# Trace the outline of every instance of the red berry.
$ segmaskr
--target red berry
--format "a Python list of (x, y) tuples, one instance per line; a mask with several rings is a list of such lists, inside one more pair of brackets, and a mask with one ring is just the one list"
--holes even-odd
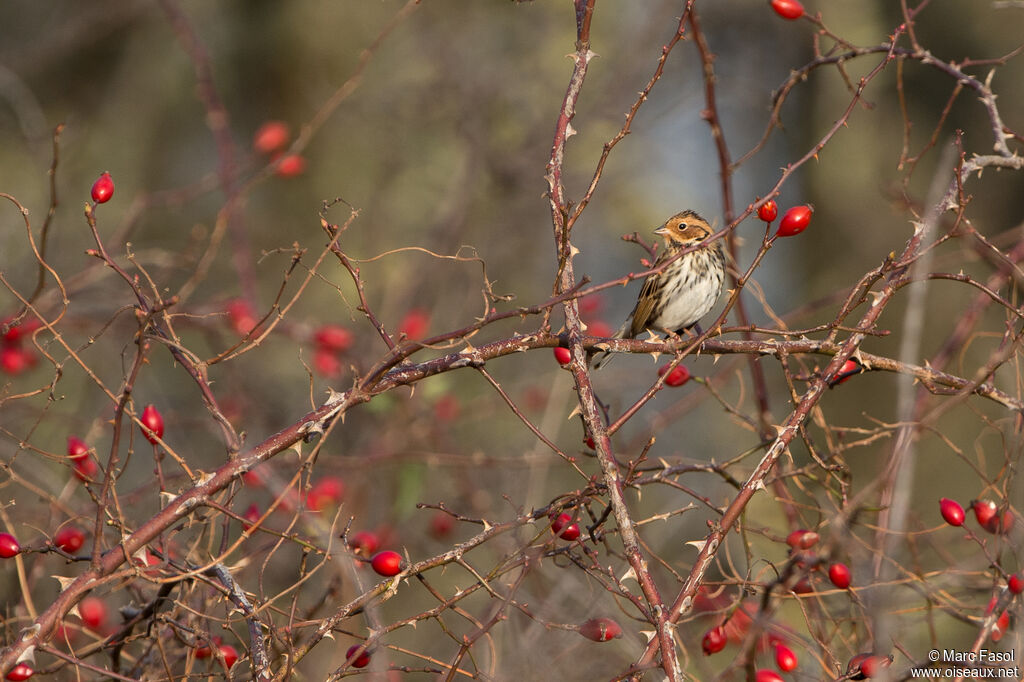
[(353, 335), (350, 331), (339, 325), (326, 324), (319, 327), (314, 333), (313, 339), (315, 344), (320, 348), (336, 352), (342, 352), (348, 349), (352, 345)]
[(88, 481), (94, 479), (99, 469), (98, 463), (90, 457), (87, 456), (74, 461), (74, 473), (77, 478), (82, 481)]
[(683, 385), (688, 382), (691, 377), (687, 368), (680, 364), (669, 371), (669, 364), (660, 367), (658, 371), (659, 377), (668, 373), (664, 381), (665, 385), (672, 387), (678, 387)]
[(19, 663), (10, 670), (4, 678), (13, 682), (18, 682), (27, 680), (34, 675), (34, 670), (26, 663)]
[[(3, 341), (12, 344), (16, 343), (22, 338), (29, 335), (37, 329), (41, 327), (39, 320), (33, 317), (27, 317), (22, 319), (20, 323), (11, 325), (3, 335)], [(0, 328), (12, 322), (15, 316), (11, 316), (0, 322)]]
[(851, 658), (848, 664), (846, 672), (850, 679), (855, 680), (861, 680), (872, 677), (878, 673), (881, 668), (889, 666), (892, 660), (891, 657), (882, 656), (871, 653), (860, 653)]
[(965, 514), (964, 509), (956, 502), (947, 498), (940, 499), (940, 511), (943, 518), (949, 525), (956, 526), (960, 526), (964, 523)]
[(554, 347), (554, 357), (559, 364), (563, 366), (567, 365), (571, 360), (571, 353), (568, 348), (562, 347)]
[(295, 177), (300, 175), (305, 171), (306, 165), (306, 160), (300, 155), (293, 154), (283, 157), (280, 161), (275, 172), (281, 177)]
[(789, 647), (782, 643), (777, 643), (775, 649), (775, 661), (778, 668), (784, 672), (789, 672), (795, 669), (798, 665), (798, 659), (795, 653)]
[(374, 555), (381, 544), (378, 537), (374, 532), (364, 530), (354, 533), (349, 539), (349, 547), (355, 552), (364, 556), (369, 557)]
[(841, 368), (832, 378), (828, 383), (828, 387), (833, 387), (846, 381), (851, 377), (861, 372), (862, 368), (859, 363), (852, 359), (848, 359)]
[(783, 678), (773, 671), (768, 669), (761, 669), (756, 672), (755, 678), (756, 682), (783, 682)]
[(1010, 625), (1009, 616), (1007, 611), (1003, 611), (1000, 615), (992, 629), (990, 636), (991, 641), (998, 642), (1008, 630)]
[(219, 648), (220, 653), (223, 657), (226, 668), (229, 669), (237, 662), (239, 655), (236, 649), (230, 645), (221, 645)]
[(460, 411), (460, 404), (458, 398), (453, 395), (447, 394), (440, 397), (434, 404), (434, 416), (440, 422), (451, 422), (458, 418)]
[(253, 141), (253, 146), (254, 150), (261, 154), (270, 155), (283, 149), (287, 144), (290, 138), (290, 131), (288, 125), (284, 122), (276, 120), (266, 121), (256, 132)]
[(89, 596), (81, 600), (78, 606), (79, 613), (83, 623), (91, 629), (95, 630), (99, 630), (106, 621), (108, 613), (107, 607), (104, 601), (97, 597)]
[(768, 200), (758, 208), (758, 215), (759, 219), (770, 224), (777, 216), (778, 212), (777, 203), (773, 200)]
[(325, 476), (316, 482), (310, 490), (307, 496), (307, 506), (311, 509), (318, 512), (331, 507), (337, 506), (340, 502), (343, 496), (345, 488), (341, 478), (334, 476)]
[(149, 442), (155, 445), (164, 435), (164, 422), (161, 415), (154, 405), (150, 404), (145, 407), (141, 416), (140, 421), (143, 427), (143, 434)]
[(571, 515), (567, 513), (562, 513), (553, 519), (551, 524), (552, 530), (559, 537), (568, 541), (574, 541), (580, 537), (580, 529), (578, 523), (571, 523), (572, 519)]
[(0, 558), (10, 558), (16, 556), (20, 551), (20, 545), (14, 536), (5, 532), (0, 534)]
[(88, 457), (89, 449), (88, 445), (82, 440), (75, 436), (69, 436), (67, 440), (67, 451), (68, 455), (73, 461), (77, 462)]
[(430, 534), (437, 539), (444, 539), (451, 533), (454, 527), (454, 520), (448, 513), (437, 511), (431, 519), (430, 524)]
[(314, 351), (313, 366), (317, 374), (329, 378), (336, 378), (341, 374), (343, 365), (340, 359), (335, 352), (328, 349), (318, 348)]
[(69, 554), (78, 551), (84, 543), (84, 532), (76, 526), (70, 525), (60, 529), (53, 538), (53, 544)]
[(819, 542), (820, 537), (817, 532), (805, 529), (798, 529), (793, 531), (787, 536), (786, 541), (793, 549), (809, 549)]
[(810, 205), (801, 205), (789, 209), (784, 215), (781, 221), (777, 232), (777, 236), (793, 236), (799, 234), (807, 228), (810, 222), (814, 208)]
[(1011, 592), (1015, 594), (1019, 594), (1024, 593), (1024, 573), (1020, 573), (1010, 576), (1008, 582), (1008, 587)]
[(91, 196), (94, 202), (98, 204), (105, 203), (111, 199), (114, 191), (114, 184), (110, 175), (108, 172), (103, 172), (92, 186), (91, 192)]
[[(204, 659), (208, 658), (212, 655), (212, 651), (208, 645), (204, 645), (195, 649), (196, 658), (200, 659)], [(212, 638), (212, 643), (219, 648), (223, 639), (217, 635)]]
[(396, 575), (402, 571), (402, 556), (395, 551), (385, 550), (374, 555), (371, 560), (371, 565), (376, 572), (382, 576), (388, 577)]
[(406, 314), (399, 324), (397, 330), (400, 335), (404, 334), (408, 340), (416, 340), (425, 336), (429, 328), (430, 322), (430, 317), (428, 313), (421, 309), (413, 309)]
[(8, 346), (0, 349), (0, 371), (13, 376), (21, 373), (28, 369), (31, 365), (31, 354), (27, 351), (21, 348)]
[(253, 331), (259, 322), (251, 306), (245, 301), (238, 298), (227, 303), (225, 308), (232, 327), (237, 334), (244, 336)]
[(586, 638), (596, 642), (605, 642), (620, 637), (622, 633), (621, 628), (615, 620), (603, 617), (591, 619), (583, 623), (579, 627), (579, 633)]
[(262, 516), (261, 510), (257, 504), (253, 503), (248, 507), (243, 515), (245, 520), (242, 524), (244, 530), (249, 530)]
[[(363, 650), (351, 663), (352, 667), (359, 668), (364, 668), (369, 664), (371, 656), (369, 650)], [(359, 650), (362, 645), (356, 644), (349, 648), (346, 653), (346, 660), (350, 658)]]
[(996, 503), (990, 500), (974, 500), (970, 503), (975, 515), (976, 519), (980, 526), (990, 533), (1005, 533), (1009, 532), (1014, 524), (1014, 518), (1012, 513), (1008, 510), (1004, 512), (1000, 515)]
[(771, 8), (781, 17), (790, 20), (795, 20), (800, 18), (804, 13), (804, 8), (798, 0), (771, 0)]
[(727, 643), (728, 639), (723, 626), (715, 626), (706, 632), (701, 641), (702, 649), (707, 657), (723, 650)]
[(607, 338), (611, 337), (614, 333), (610, 326), (602, 321), (596, 321), (588, 324), (587, 327), (587, 333), (592, 336)]
[(847, 565), (840, 563), (834, 563), (829, 568), (828, 574), (831, 581), (837, 588), (845, 590), (851, 585), (851, 572)]

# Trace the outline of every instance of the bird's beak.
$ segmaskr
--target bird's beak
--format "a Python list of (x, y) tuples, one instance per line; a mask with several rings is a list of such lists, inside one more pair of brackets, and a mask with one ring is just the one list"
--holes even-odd
[(665, 236), (669, 234), (669, 232), (666, 226), (664, 225), (654, 230), (654, 234), (661, 236)]

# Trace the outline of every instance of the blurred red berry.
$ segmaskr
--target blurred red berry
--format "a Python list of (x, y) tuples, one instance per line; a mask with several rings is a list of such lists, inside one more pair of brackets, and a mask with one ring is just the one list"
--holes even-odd
[[(25, 317), (20, 323), (11, 325), (3, 335), (2, 340), (9, 344), (14, 344), (31, 334), (37, 329), (41, 327), (39, 320), (33, 317)], [(7, 318), (0, 323), (0, 328), (7, 324), (11, 323), (14, 318), (13, 316)]]
[(595, 322), (588, 323), (586, 333), (592, 336), (599, 337), (609, 338), (615, 333), (609, 325), (602, 321), (593, 321)]
[(1011, 576), (1008, 580), (1008, 588), (1012, 593), (1017, 594), (1024, 593), (1024, 573), (1018, 573)]
[(399, 335), (405, 335), (407, 339), (416, 340), (423, 338), (426, 334), (429, 328), (430, 322), (430, 317), (427, 312), (421, 309), (413, 309), (408, 311), (399, 324), (397, 330)]
[(755, 678), (756, 682), (783, 682), (783, 678), (772, 670), (766, 669), (761, 669), (756, 672)]
[(339, 325), (326, 324), (319, 327), (314, 333), (313, 340), (317, 347), (335, 352), (341, 352), (345, 351), (351, 347), (354, 336), (349, 330)]
[(663, 376), (668, 372), (664, 382), (666, 386), (674, 387), (678, 387), (683, 385), (689, 381), (691, 376), (687, 368), (681, 364), (676, 366), (669, 371), (670, 364), (667, 364), (658, 369), (658, 375)]
[(813, 213), (813, 207), (809, 205), (801, 205), (789, 209), (784, 215), (780, 223), (777, 233), (778, 236), (793, 236), (799, 234), (807, 228), (811, 220)]
[(795, 669), (798, 665), (798, 659), (795, 653), (787, 646), (781, 642), (775, 645), (775, 658), (776, 666), (784, 672), (789, 672)]
[(318, 348), (314, 351), (313, 362), (313, 366), (314, 370), (317, 374), (327, 378), (337, 378), (342, 372), (343, 366), (341, 360), (335, 352), (328, 349)]
[(16, 556), (20, 551), (20, 545), (14, 536), (5, 532), (0, 534), (0, 558), (10, 558)]
[(571, 353), (569, 349), (564, 347), (555, 347), (553, 350), (555, 359), (560, 365), (564, 366), (569, 364), (571, 360)]
[(839, 371), (828, 383), (828, 387), (833, 387), (846, 381), (851, 377), (860, 373), (863, 369), (859, 363), (852, 359), (848, 359), (844, 364)]
[(448, 537), (451, 533), (454, 527), (454, 519), (448, 513), (437, 511), (431, 519), (430, 524), (430, 532), (431, 536), (439, 540)]
[(839, 589), (847, 589), (851, 583), (851, 572), (847, 565), (838, 562), (830, 565), (828, 573), (830, 581)]
[(155, 445), (164, 436), (164, 422), (162, 416), (154, 405), (150, 404), (145, 407), (139, 420), (143, 426), (143, 434), (149, 442)]
[(254, 331), (259, 321), (251, 307), (246, 301), (240, 299), (236, 299), (227, 303), (225, 307), (229, 320), (234, 331), (241, 336), (247, 335)]
[(260, 508), (257, 504), (253, 503), (248, 506), (243, 515), (243, 519), (245, 519), (242, 524), (243, 529), (247, 531), (261, 518), (262, 514)]
[(69, 458), (76, 462), (89, 456), (89, 446), (81, 439), (75, 436), (69, 436), (67, 440), (67, 451)]
[(338, 476), (325, 476), (316, 482), (310, 490), (307, 496), (307, 506), (311, 509), (318, 512), (328, 508), (337, 506), (341, 501), (345, 490), (343, 482)]
[(53, 544), (65, 552), (71, 554), (77, 551), (83, 546), (85, 537), (84, 532), (76, 526), (72, 525), (68, 525), (60, 529), (53, 537)]
[(366, 557), (370, 557), (374, 555), (381, 544), (378, 537), (375, 533), (365, 530), (354, 533), (349, 539), (348, 544), (351, 549), (356, 553)]
[(701, 641), (702, 648), (704, 655), (709, 656), (722, 651), (725, 647), (728, 641), (724, 628), (721, 626), (715, 626), (706, 632)]
[(30, 679), (34, 674), (34, 669), (28, 664), (23, 662), (17, 664), (9, 671), (4, 679), (14, 682), (19, 682)]
[(266, 155), (271, 155), (281, 150), (287, 145), (290, 138), (290, 131), (289, 127), (285, 122), (277, 120), (271, 120), (264, 123), (256, 132), (253, 139), (253, 149), (259, 153)]
[(940, 501), (940, 512), (943, 518), (949, 525), (956, 526), (960, 526), (964, 523), (965, 513), (961, 505), (954, 501), (943, 497)]
[(92, 630), (98, 630), (105, 624), (108, 614), (108, 609), (106, 603), (98, 597), (92, 596), (86, 596), (78, 605), (79, 614), (84, 624)]
[(561, 513), (551, 521), (552, 532), (559, 537), (568, 541), (574, 541), (580, 537), (580, 529), (578, 523), (571, 523), (572, 519), (572, 515), (568, 513)]
[[(352, 667), (359, 668), (364, 668), (369, 664), (371, 657), (369, 650), (363, 650), (351, 663)], [(351, 658), (358, 651), (362, 645), (360, 644), (350, 646), (346, 653), (346, 660)]]
[(389, 550), (385, 550), (374, 555), (371, 560), (371, 565), (375, 571), (382, 576), (388, 577), (396, 575), (402, 571), (402, 556), (396, 552)]
[(29, 350), (13, 346), (7, 346), (0, 349), (0, 370), (6, 374), (13, 376), (20, 374), (30, 368), (34, 362), (34, 357)]
[(974, 513), (977, 521), (980, 526), (985, 527), (991, 523), (996, 516), (998, 509), (996, 503), (990, 500), (985, 500), (977, 499), (970, 502), (970, 506)]
[(578, 299), (579, 311), (582, 316), (591, 316), (597, 314), (603, 309), (604, 301), (600, 294), (595, 294)]
[(847, 667), (846, 673), (851, 680), (861, 680), (873, 677), (884, 667), (888, 667), (892, 661), (891, 657), (882, 656), (871, 653), (860, 653), (851, 658)]
[(451, 422), (458, 418), (460, 411), (460, 403), (456, 396), (449, 394), (445, 394), (438, 399), (434, 405), (434, 415), (437, 420), (441, 422)]
[(279, 162), (276, 171), (277, 175), (281, 177), (296, 177), (302, 175), (306, 168), (306, 160), (302, 156), (295, 154), (284, 156)]
[(98, 204), (105, 203), (111, 199), (114, 191), (114, 184), (109, 172), (103, 172), (94, 183), (91, 190), (91, 196), (94, 202)]
[(778, 210), (776, 202), (773, 200), (768, 200), (758, 208), (758, 215), (759, 219), (765, 222), (770, 223), (775, 220), (778, 214)]
[(818, 543), (820, 538), (819, 534), (814, 531), (806, 529), (798, 529), (793, 531), (787, 536), (786, 541), (793, 549), (809, 549)]
[(621, 628), (615, 620), (603, 617), (591, 619), (583, 623), (579, 627), (579, 633), (586, 638), (596, 642), (605, 642), (620, 637), (622, 633)]
[(223, 657), (226, 668), (229, 669), (237, 662), (239, 655), (236, 649), (230, 645), (222, 645), (218, 648)]
[[(195, 651), (196, 658), (201, 659), (209, 658), (212, 654), (210, 646), (206, 644), (196, 648)], [(212, 637), (212, 642), (214, 646), (220, 647), (222, 640), (223, 639), (219, 636)]]
[(805, 10), (801, 3), (797, 0), (771, 0), (771, 8), (781, 17), (790, 20), (795, 20), (803, 16)]
[(998, 642), (1006, 633), (1009, 629), (1010, 624), (1008, 611), (1003, 611), (1000, 615), (992, 629), (990, 636), (991, 641)]

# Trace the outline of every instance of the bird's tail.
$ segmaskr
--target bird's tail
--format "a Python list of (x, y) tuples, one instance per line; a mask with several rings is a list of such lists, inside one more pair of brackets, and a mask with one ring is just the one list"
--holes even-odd
[[(613, 356), (611, 352), (606, 349), (595, 354), (593, 361), (593, 369), (597, 370), (608, 364)], [(616, 339), (626, 338), (632, 320), (627, 319), (611, 338)]]

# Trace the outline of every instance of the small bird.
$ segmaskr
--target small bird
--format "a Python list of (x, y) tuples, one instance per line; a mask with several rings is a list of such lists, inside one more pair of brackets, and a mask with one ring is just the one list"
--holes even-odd
[[(720, 241), (702, 246), (677, 258), (659, 273), (649, 276), (644, 283), (635, 306), (628, 319), (616, 333), (613, 338), (634, 338), (645, 329), (661, 333), (678, 334), (694, 326), (715, 304), (720, 296), (725, 274), (725, 260)], [(686, 210), (673, 216), (653, 233), (664, 237), (665, 249), (652, 267), (657, 267), (686, 249), (700, 243), (714, 233), (709, 223), (692, 210)], [(595, 363), (595, 369), (608, 361), (611, 355), (607, 352)]]

